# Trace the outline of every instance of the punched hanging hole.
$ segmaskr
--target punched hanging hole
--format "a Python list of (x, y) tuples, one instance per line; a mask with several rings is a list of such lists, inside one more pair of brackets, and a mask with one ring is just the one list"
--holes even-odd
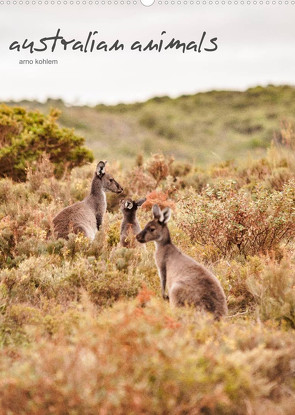
[(148, 7), (154, 4), (155, 0), (140, 0), (143, 5), (147, 7)]

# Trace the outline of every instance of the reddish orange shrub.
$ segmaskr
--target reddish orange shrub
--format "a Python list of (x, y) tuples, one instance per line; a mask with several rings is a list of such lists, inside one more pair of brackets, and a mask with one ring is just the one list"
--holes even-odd
[(173, 156), (172, 158), (171, 156), (167, 161), (165, 158), (162, 154), (154, 154), (151, 160), (149, 161), (147, 169), (151, 175), (156, 181), (156, 188), (162, 180), (166, 179), (169, 174), (170, 170), (170, 167), (174, 160)]
[(158, 204), (162, 210), (164, 207), (169, 207), (173, 209), (175, 208), (175, 204), (173, 201), (168, 199), (168, 195), (165, 193), (157, 191), (154, 191), (147, 195), (145, 203), (141, 206), (146, 210), (150, 210), (154, 204)]
[(136, 298), (140, 306), (145, 306), (147, 302), (149, 302), (152, 296), (154, 295), (152, 291), (148, 290), (147, 286), (144, 283), (142, 287), (142, 288), (139, 292)]

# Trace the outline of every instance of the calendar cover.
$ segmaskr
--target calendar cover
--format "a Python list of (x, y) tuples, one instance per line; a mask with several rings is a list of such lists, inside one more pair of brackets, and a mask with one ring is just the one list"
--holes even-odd
[(295, 0), (0, 0), (0, 393), (0, 415), (141, 415), (145, 414), (194, 415), (293, 415), (295, 411), (295, 122)]

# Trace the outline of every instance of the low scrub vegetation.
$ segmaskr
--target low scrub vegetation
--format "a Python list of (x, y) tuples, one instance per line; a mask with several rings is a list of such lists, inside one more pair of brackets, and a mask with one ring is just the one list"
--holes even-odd
[(124, 188), (123, 197), (129, 195), (135, 198), (147, 197), (147, 201), (138, 212), (138, 220), (142, 226), (149, 220), (153, 203), (172, 207), (171, 237), (181, 250), (207, 266), (219, 279), (227, 295), (229, 315), (220, 322), (214, 322), (211, 316), (194, 312), (188, 308), (173, 311), (161, 297), (159, 280), (154, 261), (154, 245), (149, 243), (146, 250), (140, 246), (132, 249), (119, 246), (121, 215), (118, 196), (108, 193), (108, 209), (103, 225), (92, 243), (81, 235), (70, 234), (67, 240), (53, 238), (52, 219), (61, 208), (84, 198), (89, 189), (95, 165), (72, 168), (58, 179), (54, 161), (45, 153), (26, 169), (26, 181), (16, 182), (7, 177), (0, 180), (0, 413), (13, 415), (112, 414), (180, 414), (237, 415), (252, 414), (293, 415), (295, 411), (295, 340), (295, 274), (294, 270), (295, 204), (295, 165), (290, 151), (294, 138), (292, 127), (284, 125), (281, 134), (282, 140), (274, 140), (264, 158), (239, 162), (224, 162), (204, 168), (157, 154), (147, 158), (141, 155), (124, 169), (110, 159), (108, 167)]
[[(0, 400), (3, 411), (12, 414), (48, 414), (61, 415), (65, 413), (94, 414), (103, 413), (120, 414), (159, 413), (220, 414), (243, 415), (247, 413), (279, 413), (292, 414), (294, 409), (294, 396), (290, 393), (294, 387), (293, 373), (295, 346), (292, 333), (281, 332), (278, 339), (278, 330), (270, 327), (263, 327), (253, 322), (237, 321), (233, 324), (227, 323), (214, 324), (204, 316), (195, 317), (189, 310), (180, 317), (171, 312), (168, 305), (153, 297), (145, 290), (134, 301), (120, 302), (111, 310), (106, 311), (97, 316), (86, 296), (82, 301), (84, 312), (65, 314), (60, 322), (61, 313), (57, 311), (33, 332), (36, 340), (29, 348), (22, 348), (16, 357), (11, 353), (5, 356), (2, 351)], [(14, 314), (27, 314), (29, 324), (31, 311), (20, 308)]]

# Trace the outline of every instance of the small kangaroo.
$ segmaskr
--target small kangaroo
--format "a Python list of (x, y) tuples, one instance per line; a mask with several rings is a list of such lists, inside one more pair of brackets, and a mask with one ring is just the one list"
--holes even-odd
[[(144, 243), (155, 240), (156, 246), (155, 258), (161, 282), (162, 297), (170, 302), (171, 306), (183, 306), (187, 304), (193, 305), (197, 308), (211, 312), (218, 321), (222, 315), (227, 315), (227, 306), (224, 292), (217, 278), (204, 267), (192, 258), (184, 254), (172, 243), (167, 223), (170, 219), (171, 213), (170, 208), (165, 208), (162, 212), (158, 205), (154, 205), (152, 209), (154, 219), (146, 224), (145, 228), (135, 237), (139, 242)], [(166, 281), (168, 289), (168, 297), (165, 293)]]
[(121, 201), (121, 210), (123, 214), (123, 220), (121, 225), (120, 236), (120, 242), (123, 247), (133, 247), (132, 240), (129, 238), (133, 236), (135, 237), (141, 230), (140, 226), (137, 220), (136, 215), (137, 209), (147, 200), (144, 198), (134, 201), (128, 198)]
[(100, 161), (98, 164), (92, 181), (90, 194), (81, 201), (63, 209), (62, 211), (57, 214), (53, 220), (54, 228), (56, 234), (58, 238), (67, 238), (69, 233), (72, 232), (76, 233), (81, 232), (91, 240), (93, 240), (97, 231), (100, 227), (106, 210), (106, 197), (105, 192), (110, 191), (116, 193), (120, 193), (124, 190), (114, 179), (111, 175), (105, 172), (105, 166), (107, 162)]

